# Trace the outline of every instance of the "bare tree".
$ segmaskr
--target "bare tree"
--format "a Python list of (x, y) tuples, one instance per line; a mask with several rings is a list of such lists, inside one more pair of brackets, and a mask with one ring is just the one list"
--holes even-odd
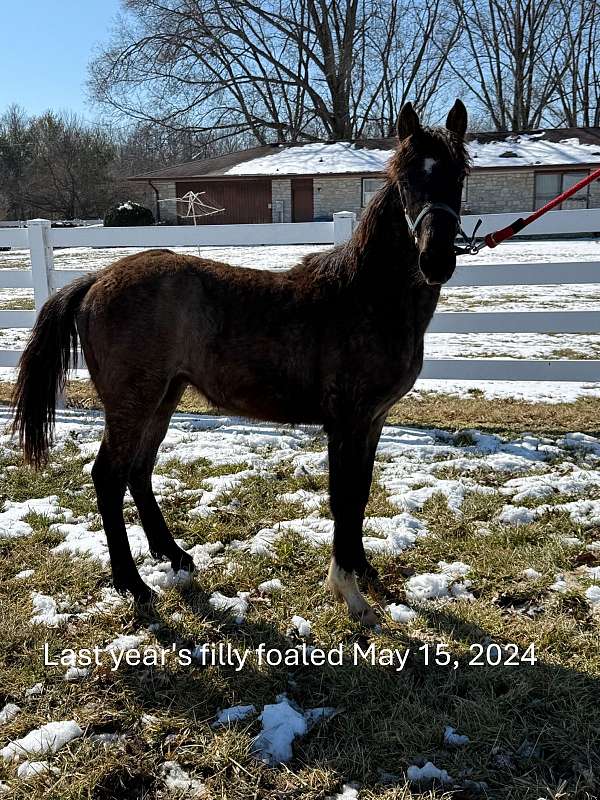
[[(399, 110), (409, 98), (426, 120), (436, 116), (439, 105), (444, 103), (449, 74), (446, 68), (448, 59), (456, 45), (460, 35), (461, 23), (453, 5), (443, 0), (431, 0), (425, 3), (406, 3), (399, 0), (391, 0), (380, 5), (370, 18), (366, 34), (368, 43), (363, 52), (372, 58), (356, 75), (363, 92), (356, 95), (355, 105), (359, 112), (357, 123), (358, 135), (390, 135), (394, 133)], [(373, 75), (378, 77), (378, 83), (364, 79)]]
[(58, 214), (68, 219), (98, 215), (107, 202), (112, 190), (112, 178), (110, 169), (115, 157), (115, 149), (102, 130), (86, 125), (73, 114), (57, 114), (49, 112), (33, 121), (31, 135), (34, 143), (32, 165), (29, 171), (26, 193), (26, 198), (30, 205), (39, 210)]
[(556, 101), (549, 110), (549, 117), (552, 121), (569, 126), (600, 126), (600, 7), (595, 0), (559, 0), (559, 9), (565, 20), (565, 32), (558, 45), (564, 67), (556, 77)]
[(100, 215), (111, 201), (115, 186), (111, 170), (115, 159), (115, 148), (105, 133), (96, 127), (87, 125), (73, 115), (48, 112), (40, 117), (29, 118), (20, 109), (12, 108), (0, 120), (0, 174), (5, 215), (9, 218), (22, 218), (41, 213), (68, 219)]
[(569, 25), (569, 17), (562, 12), (560, 0), (455, 0), (456, 11), (463, 21), (460, 54), (450, 62), (451, 68), (486, 111), (494, 127), (499, 131), (524, 130), (539, 127), (557, 96), (557, 89), (569, 68), (562, 45)]
[(231, 137), (231, 139), (211, 142), (207, 135), (187, 127), (180, 130), (166, 127), (148, 122), (135, 122), (129, 125), (108, 124), (103, 127), (107, 137), (113, 142), (117, 154), (113, 171), (120, 175), (128, 176), (199, 158), (210, 158), (230, 152), (234, 149), (240, 149), (251, 146), (255, 143), (248, 137)]
[(122, 115), (175, 128), (187, 128), (210, 133), (211, 139), (248, 133), (258, 142), (353, 138), (366, 134), (388, 135), (400, 103), (409, 96), (422, 106), (441, 85), (443, 66), (457, 39), (459, 23), (450, 0), (268, 0), (127, 0), (115, 37), (90, 66), (90, 85), (94, 98)]
[(6, 219), (25, 219), (27, 206), (25, 198), (28, 176), (28, 169), (31, 162), (33, 149), (33, 140), (31, 134), (30, 122), (24, 110), (13, 104), (0, 118), (0, 205)]

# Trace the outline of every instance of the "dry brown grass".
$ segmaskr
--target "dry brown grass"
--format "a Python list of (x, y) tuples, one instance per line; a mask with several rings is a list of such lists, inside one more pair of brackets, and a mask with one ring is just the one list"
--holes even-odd
[[(461, 398), (447, 394), (430, 392), (409, 395), (392, 408), (388, 418), (389, 424), (414, 425), (447, 429), (476, 428), (481, 430), (505, 433), (528, 431), (544, 432), (548, 434), (577, 431), (593, 434), (600, 432), (600, 398), (587, 397), (568, 403), (551, 403), (529, 402), (507, 398), (487, 399), (482, 393), (474, 392), (471, 397)], [(67, 388), (67, 404), (75, 408), (101, 409), (102, 406), (91, 381), (70, 381)], [(198, 413), (220, 413), (195, 391), (189, 388), (185, 393), (179, 407), (180, 411)], [(0, 403), (9, 403), (14, 384), (0, 381)]]
[[(32, 536), (0, 541), (0, 702), (18, 702), (22, 712), (1, 730), (1, 745), (50, 720), (76, 718), (86, 735), (50, 759), (58, 772), (30, 781), (17, 781), (14, 766), (0, 761), (0, 779), (9, 783), (14, 800), (162, 800), (189, 795), (168, 794), (161, 778), (162, 763), (173, 758), (205, 784), (209, 800), (324, 800), (337, 794), (348, 779), (361, 783), (360, 800), (538, 800), (591, 800), (595, 797), (600, 765), (596, 741), (600, 715), (597, 699), (600, 670), (598, 621), (582, 598), (585, 581), (563, 595), (549, 590), (557, 571), (578, 577), (576, 551), (561, 544), (565, 535), (582, 537), (581, 552), (597, 532), (580, 530), (566, 515), (551, 515), (529, 525), (508, 528), (495, 522), (502, 495), (469, 495), (459, 516), (451, 512), (441, 494), (431, 498), (419, 513), (431, 534), (400, 556), (377, 554), (375, 563), (399, 601), (404, 601), (405, 570), (433, 571), (440, 558), (470, 563), (475, 595), (473, 602), (420, 607), (417, 619), (408, 626), (392, 623), (381, 608), (382, 630), (365, 634), (330, 597), (323, 582), (329, 556), (328, 547), (310, 548), (291, 531), (280, 539), (273, 559), (233, 550), (198, 576), (189, 588), (168, 590), (159, 600), (153, 637), (164, 646), (217, 641), (253, 651), (261, 642), (282, 650), (298, 642), (288, 630), (293, 613), (300, 613), (313, 622), (313, 642), (320, 647), (374, 643), (377, 648), (411, 648), (413, 658), (403, 673), (365, 662), (337, 667), (259, 667), (251, 657), (245, 670), (188, 667), (122, 668), (112, 673), (97, 667), (83, 680), (67, 684), (63, 668), (44, 666), (41, 655), (46, 640), (53, 657), (63, 648), (102, 645), (120, 634), (145, 630), (150, 618), (138, 618), (127, 603), (111, 613), (49, 629), (30, 625), (32, 589), (87, 604), (109, 583), (108, 569), (93, 560), (51, 552), (60, 539), (43, 516), (29, 515)], [(173, 496), (161, 504), (172, 531), (192, 544), (213, 540), (247, 539), (264, 526), (300, 515), (303, 509), (281, 502), (281, 492), (322, 489), (326, 475), (296, 477), (282, 466), (276, 473), (249, 478), (221, 499), (219, 512), (208, 518), (189, 518), (193, 498)], [(331, 705), (342, 711), (294, 743), (294, 758), (287, 764), (270, 769), (251, 755), (252, 740), (261, 728), (257, 718), (222, 729), (211, 728), (217, 709), (243, 702), (261, 708), (283, 690), (303, 708)], [(52, 453), (51, 469), (36, 474), (23, 465), (17, 452), (5, 455), (0, 470), (0, 501), (57, 494), (60, 503), (82, 517), (95, 512), (95, 500), (75, 444)], [(522, 652), (534, 642), (539, 660), (535, 665), (469, 667), (473, 644), (514, 642)], [(242, 627), (209, 610), (206, 597), (215, 590), (232, 596), (238, 590), (249, 591), (253, 600)], [(458, 783), (454, 788), (405, 785), (406, 767), (429, 760), (448, 771)], [(183, 464), (174, 460), (160, 469), (195, 489), (225, 468), (202, 462)], [(442, 642), (459, 666), (456, 670), (424, 665), (418, 647)], [(444, 725), (451, 723), (471, 738), (467, 747), (452, 749), (443, 744)], [(260, 581), (276, 576), (282, 580), (282, 592), (265, 600), (255, 592)], [(375, 488), (370, 513), (391, 514), (380, 486)], [(94, 734), (116, 732), (124, 738), (104, 748), (93, 741)], [(536, 581), (523, 581), (522, 570), (533, 565), (541, 574)], [(24, 690), (42, 680), (43, 695), (28, 699)], [(34, 568), (31, 578), (15, 581), (15, 572)], [(138, 522), (133, 508), (128, 509), (128, 522)], [(239, 503), (235, 515), (228, 511), (232, 499)], [(531, 605), (539, 610), (533, 618), (524, 611)], [(142, 723), (143, 714), (154, 715), (151, 723)]]

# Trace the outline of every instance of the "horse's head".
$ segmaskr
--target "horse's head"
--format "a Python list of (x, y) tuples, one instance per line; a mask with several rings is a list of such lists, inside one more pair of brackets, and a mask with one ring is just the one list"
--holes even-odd
[(464, 144), (464, 136), (467, 125), (467, 110), (458, 98), (447, 116), (446, 129), (422, 127), (418, 116), (411, 103), (406, 103), (401, 110), (397, 124), (399, 143), (397, 151), (391, 162), (391, 177), (398, 187), (408, 226), (418, 251), (418, 266), (428, 284), (435, 285), (445, 283), (452, 275), (456, 265), (454, 242), (458, 229), (463, 181), (468, 170), (468, 158)]

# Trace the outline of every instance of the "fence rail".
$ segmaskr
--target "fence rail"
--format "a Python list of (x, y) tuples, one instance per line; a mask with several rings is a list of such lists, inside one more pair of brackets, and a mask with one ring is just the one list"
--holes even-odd
[[(132, 247), (253, 246), (261, 245), (340, 244), (351, 236), (356, 220), (354, 213), (340, 211), (331, 222), (247, 225), (166, 226), (119, 228), (88, 227), (52, 229), (48, 220), (30, 220), (26, 228), (0, 228), (0, 247), (30, 249), (31, 270), (8, 269), (0, 271), (0, 288), (33, 289), (35, 311), (8, 310), (0, 312), (0, 328), (31, 328), (40, 309), (50, 294), (88, 271), (55, 268), (53, 254), (55, 247), (89, 247), (93, 248)], [(422, 378), (466, 380), (600, 381), (600, 360), (463, 359), (455, 358), (425, 359)], [(564, 333), (571, 334), (600, 332), (600, 309), (583, 311), (497, 312), (436, 312), (429, 329), (430, 333)], [(485, 266), (459, 265), (448, 285), (454, 287), (481, 286), (514, 286), (600, 283), (600, 260), (592, 262), (546, 263), (514, 263)], [(600, 209), (582, 210), (550, 212), (526, 230), (533, 234), (600, 233)], [(485, 215), (480, 231), (484, 234), (509, 224), (518, 214)], [(0, 367), (14, 367), (18, 362), (21, 350), (0, 350)], [(464, 217), (463, 228), (470, 231), (477, 217)]]

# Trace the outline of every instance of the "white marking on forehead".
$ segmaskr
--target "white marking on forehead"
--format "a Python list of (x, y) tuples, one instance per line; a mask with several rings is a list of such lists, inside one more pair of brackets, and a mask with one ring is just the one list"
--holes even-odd
[(430, 174), (432, 170), (434, 165), (437, 163), (435, 159), (430, 157), (426, 157), (424, 160), (423, 165), (424, 170), (426, 174)]

